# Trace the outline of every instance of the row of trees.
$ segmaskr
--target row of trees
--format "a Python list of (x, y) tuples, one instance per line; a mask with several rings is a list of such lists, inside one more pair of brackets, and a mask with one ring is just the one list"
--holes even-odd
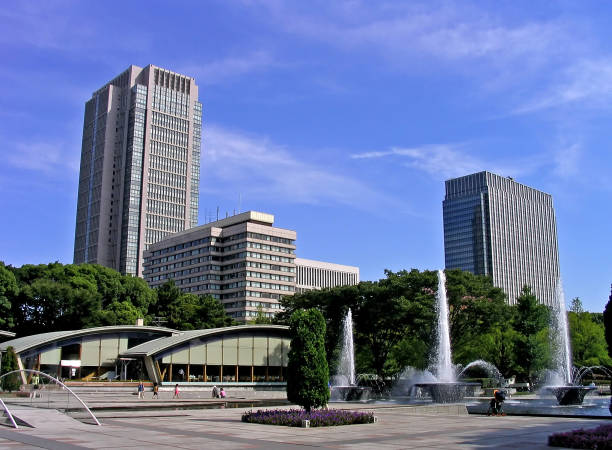
[[(431, 343), (435, 341), (435, 297), (437, 286), (437, 272), (412, 270), (394, 273), (387, 270), (385, 278), (377, 282), (363, 282), (358, 285), (304, 293), (283, 299), (284, 312), (278, 317), (278, 321), (287, 323), (295, 310), (315, 308), (322, 312), (327, 326), (325, 345), (332, 374), (338, 359), (341, 323), (347, 311), (351, 307), (355, 329), (356, 361), (358, 373), (375, 373), (382, 377), (393, 377), (408, 365), (422, 369), (428, 366)], [(502, 290), (493, 286), (490, 278), (458, 270), (446, 271), (450, 329), (454, 363), (466, 364), (477, 359), (484, 359), (496, 365), (506, 377), (515, 374), (524, 379), (530, 379), (540, 370), (550, 365), (549, 325), (551, 311), (545, 306), (540, 304), (528, 288), (524, 288), (515, 305), (509, 306)], [(574, 299), (569, 315), (575, 365), (612, 365), (612, 360), (607, 353), (602, 315), (582, 311), (579, 299)]]
[[(144, 318), (146, 324), (159, 323), (169, 327), (184, 330), (227, 326), (234, 323), (217, 299), (184, 293), (170, 281), (153, 290), (140, 278), (121, 275), (114, 270), (97, 265), (64, 265), (57, 263), (42, 265), (25, 265), (17, 269), (0, 263), (0, 329), (15, 331), (19, 336), (45, 332), (107, 325), (134, 324), (138, 318)], [(395, 376), (406, 366), (426, 368), (435, 330), (435, 297), (437, 286), (437, 272), (412, 270), (396, 272), (387, 271), (385, 278), (377, 281), (284, 297), (282, 301), (285, 311), (275, 318), (274, 322), (289, 324), (289, 317), (297, 310), (317, 308), (326, 320), (325, 347), (332, 374), (338, 358), (341, 324), (348, 308), (352, 309), (355, 326), (356, 360), (359, 373), (377, 373), (381, 377)], [(493, 286), (490, 278), (450, 269), (446, 273), (451, 338), (454, 362), (464, 364), (477, 359), (484, 359), (496, 365), (505, 376), (515, 374), (527, 379), (550, 362), (549, 329), (549, 312), (526, 287), (513, 306), (509, 306), (502, 290)], [(612, 305), (605, 314), (584, 312), (579, 300), (574, 298), (569, 316), (575, 365), (612, 365), (604, 335), (604, 321), (612, 321)], [(263, 315), (257, 322), (267, 322)]]
[(186, 330), (228, 326), (235, 322), (226, 314), (220, 302), (210, 296), (200, 296), (182, 292), (171, 280), (157, 289), (151, 289), (143, 279), (130, 276), (124, 276), (113, 270), (99, 265), (87, 264), (78, 265), (54, 263), (43, 265), (25, 265), (17, 269), (0, 263), (0, 329), (15, 331), (19, 336), (54, 331), (111, 325), (134, 324), (138, 318), (143, 318), (146, 324), (158, 323), (171, 328)]

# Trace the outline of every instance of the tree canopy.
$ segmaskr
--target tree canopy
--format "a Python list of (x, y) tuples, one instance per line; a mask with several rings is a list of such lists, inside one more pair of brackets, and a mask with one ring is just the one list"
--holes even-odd
[(168, 327), (184, 330), (227, 326), (235, 323), (225, 312), (220, 302), (210, 296), (199, 296), (183, 292), (170, 280), (158, 289), (151, 289), (142, 278), (122, 275), (112, 269), (93, 264), (65, 265), (56, 262), (44, 265), (25, 265), (19, 268), (7, 267), (0, 263), (0, 327), (16, 332), (20, 336), (45, 332), (111, 325), (133, 325), (141, 317), (147, 325), (153, 323), (156, 316)]

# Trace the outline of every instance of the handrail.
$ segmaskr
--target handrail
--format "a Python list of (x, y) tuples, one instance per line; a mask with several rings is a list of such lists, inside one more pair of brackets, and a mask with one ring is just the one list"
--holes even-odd
[(15, 429), (16, 428), (17, 430), (18, 426), (12, 415), (10, 411), (6, 405), (0, 397), (0, 403), (1, 403), (4, 410), (7, 414)]
[(82, 401), (80, 397), (74, 393), (71, 389), (59, 380), (43, 372), (31, 369), (20, 369), (8, 372), (0, 376), (0, 381), (4, 377), (13, 373), (26, 372), (34, 373), (40, 375), (44, 376), (52, 380), (60, 385), (65, 389), (71, 393), (83, 406), (98, 426), (101, 426), (101, 424), (86, 404)]

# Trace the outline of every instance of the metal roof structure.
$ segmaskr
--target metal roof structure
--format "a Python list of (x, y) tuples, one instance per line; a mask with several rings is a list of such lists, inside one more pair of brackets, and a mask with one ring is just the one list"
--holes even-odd
[(146, 356), (151, 356), (158, 353), (177, 346), (196, 338), (227, 334), (234, 332), (271, 331), (277, 331), (288, 332), (289, 327), (280, 325), (244, 325), (198, 330), (183, 331), (171, 336), (155, 339), (133, 347), (120, 353), (120, 355), (125, 357)]
[(2, 337), (11, 338), (15, 336), (15, 333), (7, 331), (1, 330), (0, 331), (0, 337)]
[(0, 343), (0, 352), (5, 351), (9, 346), (13, 347), (16, 353), (20, 353), (40, 346), (47, 345), (55, 341), (78, 337), (87, 336), (98, 334), (105, 334), (121, 332), (155, 332), (166, 333), (169, 335), (180, 333), (178, 330), (162, 327), (128, 325), (119, 325), (115, 326), (96, 327), (78, 330), (70, 330), (44, 333), (21, 337)]

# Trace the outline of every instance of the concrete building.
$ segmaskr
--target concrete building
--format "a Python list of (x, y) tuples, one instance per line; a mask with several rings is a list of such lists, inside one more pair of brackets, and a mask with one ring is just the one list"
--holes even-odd
[(523, 286), (528, 284), (541, 303), (553, 305), (557, 281), (560, 274), (556, 222), (552, 196), (504, 177), (486, 171), (445, 181), (446, 193), (443, 205), (445, 264), (447, 269), (459, 268), (476, 274), (491, 275), (494, 285), (501, 288), (507, 293), (509, 304), (514, 304)]
[(256, 317), (259, 310), (269, 317), (280, 310), (279, 301), (282, 295), (294, 294), (296, 284), (295, 247), (296, 231), (273, 227), (274, 215), (251, 211), (186, 230), (168, 237), (160, 242), (153, 244), (145, 254), (144, 277), (151, 287), (155, 288), (171, 279), (184, 291), (199, 295), (208, 293), (221, 301), (230, 316), (238, 320), (245, 320)]
[(350, 285), (355, 285), (359, 283), (359, 268), (354, 266), (349, 266), (319, 261), (300, 258), (296, 258), (295, 261), (297, 274), (296, 281), (296, 292), (301, 293), (306, 291)]
[(296, 231), (273, 227), (274, 215), (254, 211), (250, 211), (180, 232), (152, 245), (145, 254), (143, 278), (155, 289), (171, 278), (183, 291), (201, 295), (209, 294), (221, 301), (229, 315), (239, 321), (252, 320), (260, 314), (271, 317), (281, 310), (280, 300), (282, 296), (307, 290), (359, 283), (359, 269), (355, 267), (295, 258)]
[(198, 88), (193, 78), (150, 65), (143, 68), (132, 66), (95, 92), (85, 106), (74, 249), (74, 263), (97, 263), (117, 270), (122, 273), (142, 276), (142, 255), (149, 245), (169, 235), (197, 225), (198, 214), (202, 106), (198, 99)]

